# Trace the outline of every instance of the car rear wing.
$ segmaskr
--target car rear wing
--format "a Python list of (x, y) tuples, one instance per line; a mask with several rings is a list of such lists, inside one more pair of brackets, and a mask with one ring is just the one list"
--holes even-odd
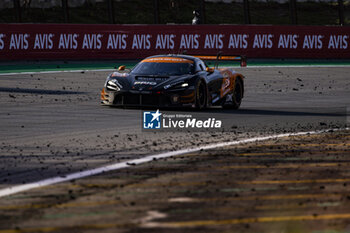
[(221, 61), (239, 61), (241, 67), (246, 67), (247, 65), (247, 60), (245, 56), (231, 55), (226, 55), (224, 56), (219, 53), (219, 54), (215, 56), (209, 55), (192, 55), (195, 57), (199, 58), (203, 60), (214, 60), (216, 61), (215, 66), (216, 69), (218, 66), (218, 62)]

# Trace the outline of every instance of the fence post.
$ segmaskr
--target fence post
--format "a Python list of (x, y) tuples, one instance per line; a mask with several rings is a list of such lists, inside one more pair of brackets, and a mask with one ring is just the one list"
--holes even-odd
[(20, 23), (22, 21), (21, 16), (21, 11), (20, 0), (13, 0), (15, 10), (16, 14), (15, 12), (17, 22)]
[(343, 0), (338, 0), (338, 4), (339, 18), (339, 23), (340, 25), (344, 25), (344, 7)]
[(67, 23), (69, 22), (69, 16), (68, 1), (66, 0), (62, 0), (62, 6), (64, 17), (64, 22)]
[(154, 0), (154, 24), (159, 24), (160, 20), (159, 13), (159, 0)]
[(298, 24), (297, 19), (297, 13), (296, 0), (290, 0), (289, 6), (290, 12), (290, 16), (291, 24), (296, 25)]
[(251, 18), (250, 13), (249, 0), (243, 0), (244, 17), (244, 23), (247, 24), (251, 24)]
[(114, 24), (115, 23), (114, 10), (113, 0), (107, 0), (108, 8), (109, 22), (110, 24)]
[(205, 0), (200, 0), (200, 16), (201, 24), (206, 24), (206, 17), (205, 4)]

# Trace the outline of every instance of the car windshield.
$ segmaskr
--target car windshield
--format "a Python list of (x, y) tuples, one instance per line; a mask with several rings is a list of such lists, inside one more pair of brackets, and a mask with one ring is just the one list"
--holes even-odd
[(137, 65), (134, 68), (131, 73), (135, 75), (157, 75), (174, 76), (187, 74), (191, 74), (193, 69), (193, 64), (191, 63), (181, 63), (153, 62), (142, 62)]

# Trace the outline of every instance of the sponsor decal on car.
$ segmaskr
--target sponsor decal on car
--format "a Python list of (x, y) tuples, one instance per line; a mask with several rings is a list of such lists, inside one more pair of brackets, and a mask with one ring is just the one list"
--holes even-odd
[(153, 85), (153, 86), (157, 84), (156, 82), (146, 81), (136, 81), (135, 80), (134, 85)]
[(142, 62), (161, 63), (194, 63), (193, 61), (186, 59), (182, 58), (168, 57), (156, 57), (154, 58), (148, 58), (143, 60)]

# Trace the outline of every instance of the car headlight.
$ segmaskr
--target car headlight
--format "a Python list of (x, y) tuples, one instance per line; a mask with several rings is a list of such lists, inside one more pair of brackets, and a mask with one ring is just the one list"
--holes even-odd
[(107, 81), (106, 86), (107, 90), (120, 91), (120, 90), (122, 87), (122, 85), (115, 79), (111, 79)]
[(175, 88), (185, 88), (189, 86), (190, 85), (186, 82), (181, 82), (179, 83), (169, 84), (164, 86), (164, 89)]

